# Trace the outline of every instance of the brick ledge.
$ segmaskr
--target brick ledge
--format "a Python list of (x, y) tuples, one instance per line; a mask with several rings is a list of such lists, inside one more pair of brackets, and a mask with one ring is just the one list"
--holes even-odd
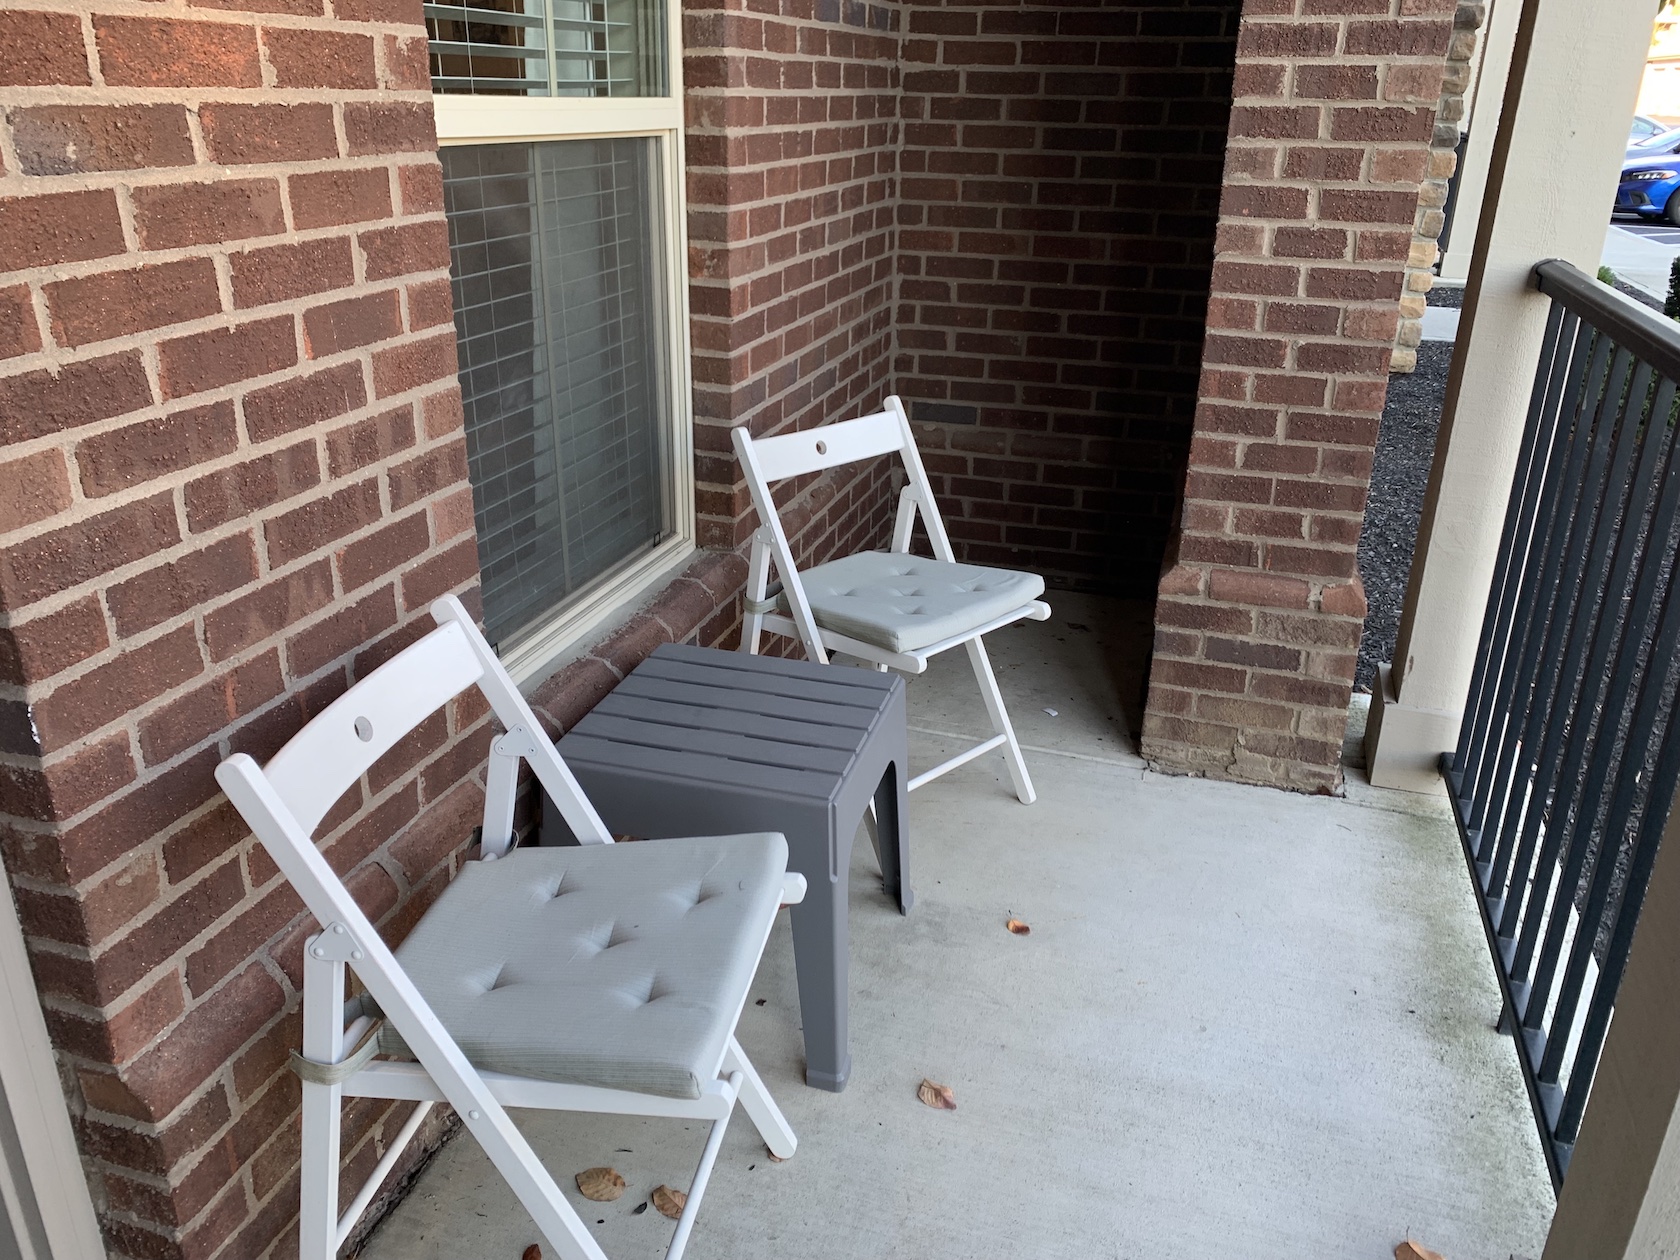
[(715, 615), (732, 604), (745, 587), (747, 568), (746, 559), (734, 552), (699, 552), (678, 577), (652, 594), (630, 620), (539, 685), (529, 699), (551, 737), (556, 739), (585, 715), (660, 644), (693, 640)]

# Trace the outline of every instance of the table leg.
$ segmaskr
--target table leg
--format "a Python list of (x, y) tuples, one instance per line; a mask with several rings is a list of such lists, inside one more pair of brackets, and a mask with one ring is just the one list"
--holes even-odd
[(838, 879), (810, 878), (807, 896), (790, 911), (807, 1063), (807, 1085), (839, 1093), (846, 1086), (851, 1064), (848, 1043), (849, 954), (848, 880), (843, 868)]
[(909, 881), (909, 853), (906, 767), (896, 761), (889, 764), (874, 796), (875, 814), (872, 836), (881, 870), (884, 892), (897, 900), (901, 913), (908, 913), (914, 902), (914, 893)]

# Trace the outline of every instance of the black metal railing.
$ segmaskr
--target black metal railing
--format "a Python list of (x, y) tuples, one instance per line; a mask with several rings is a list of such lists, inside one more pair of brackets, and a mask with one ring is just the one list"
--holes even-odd
[(1553, 1175), (1560, 1183), (1569, 1163), (1654, 858), (1680, 776), (1680, 730), (1673, 731), (1680, 616), (1674, 564), (1680, 534), (1680, 454), (1676, 445), (1680, 326), (1636, 304), (1564, 262), (1548, 261), (1535, 268), (1537, 284), (1552, 302), (1459, 744), (1442, 762), (1505, 991), (1506, 1006)]

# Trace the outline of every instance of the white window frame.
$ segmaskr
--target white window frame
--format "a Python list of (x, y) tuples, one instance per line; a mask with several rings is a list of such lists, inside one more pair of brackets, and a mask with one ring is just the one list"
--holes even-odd
[(657, 138), (663, 200), (667, 331), (671, 367), (666, 385), (667, 448), (670, 453), (671, 536), (647, 552), (625, 562), (569, 596), (548, 618), (497, 647), (505, 668), (523, 687), (537, 684), (584, 639), (622, 609), (668, 579), (670, 572), (695, 552), (696, 525), (693, 463), (692, 370), (689, 329), (681, 28), (682, 11), (678, 0), (665, 0), (667, 96), (601, 98), (488, 96), (433, 94), (439, 147), (583, 139), (648, 137)]

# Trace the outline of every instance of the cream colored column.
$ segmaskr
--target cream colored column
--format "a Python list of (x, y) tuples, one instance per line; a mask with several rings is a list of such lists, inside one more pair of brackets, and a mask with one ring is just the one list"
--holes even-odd
[(1379, 786), (1438, 792), (1438, 756), (1456, 742), (1549, 305), (1531, 285), (1531, 270), (1538, 261), (1558, 257), (1595, 272), (1652, 29), (1655, 6), (1640, 0), (1523, 0), (1497, 139), (1394, 662), (1380, 670), (1365, 744), (1371, 781)]
[(1670, 1260), (1680, 1256), (1680, 810), (1672, 810), (1656, 860), (1605, 1045), (1542, 1260)]
[(1441, 282), (1461, 285), (1467, 282), (1489, 178), (1503, 101), (1508, 82), (1522, 0), (1493, 0), (1481, 37), (1476, 77), (1467, 117), (1468, 140), (1458, 178), (1452, 230), (1447, 248), (1443, 254), (1439, 271)]

